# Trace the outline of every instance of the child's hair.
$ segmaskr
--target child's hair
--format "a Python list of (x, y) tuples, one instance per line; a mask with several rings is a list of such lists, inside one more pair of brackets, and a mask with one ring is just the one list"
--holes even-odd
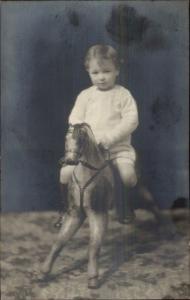
[(89, 68), (89, 63), (91, 59), (96, 58), (101, 61), (102, 60), (111, 60), (114, 65), (117, 68), (115, 69), (119, 69), (120, 65), (117, 52), (114, 48), (108, 45), (104, 45), (98, 44), (89, 48), (89, 50), (88, 50), (84, 61), (85, 69), (88, 70)]

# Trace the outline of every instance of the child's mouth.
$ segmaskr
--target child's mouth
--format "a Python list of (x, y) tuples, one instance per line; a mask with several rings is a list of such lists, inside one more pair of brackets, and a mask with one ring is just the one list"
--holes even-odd
[(99, 83), (97, 84), (99, 85), (106, 85), (106, 82), (101, 82)]

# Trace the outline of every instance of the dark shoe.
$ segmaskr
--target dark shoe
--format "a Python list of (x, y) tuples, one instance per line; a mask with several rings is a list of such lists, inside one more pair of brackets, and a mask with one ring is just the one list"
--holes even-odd
[(136, 218), (136, 217), (135, 213), (128, 215), (122, 218), (121, 216), (118, 220), (118, 222), (122, 224), (127, 224), (125, 225), (129, 224), (133, 224)]
[(54, 224), (55, 229), (56, 228), (60, 228), (62, 226), (64, 218), (64, 215), (60, 215), (58, 219)]

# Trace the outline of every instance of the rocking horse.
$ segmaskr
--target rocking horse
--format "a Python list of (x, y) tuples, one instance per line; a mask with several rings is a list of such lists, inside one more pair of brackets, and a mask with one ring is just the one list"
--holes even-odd
[(43, 274), (46, 275), (51, 271), (53, 264), (58, 255), (62, 249), (81, 226), (87, 216), (88, 219), (90, 231), (89, 253), (88, 270), (88, 288), (98, 288), (98, 258), (107, 228), (108, 220), (108, 211), (111, 207), (113, 202), (113, 176), (109, 162), (105, 160), (104, 156), (101, 150), (98, 146), (92, 131), (89, 125), (85, 123), (70, 126), (66, 138), (65, 156), (64, 160), (65, 164), (76, 165), (73, 172), (73, 175), (68, 185), (68, 209), (62, 225), (59, 231), (57, 239), (43, 265), (42, 270)]

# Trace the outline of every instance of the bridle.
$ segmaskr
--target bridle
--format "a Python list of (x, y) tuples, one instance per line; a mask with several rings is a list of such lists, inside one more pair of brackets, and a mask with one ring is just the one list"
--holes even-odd
[(82, 209), (82, 205), (84, 196), (85, 189), (90, 185), (101, 172), (103, 170), (108, 166), (109, 166), (109, 161), (107, 161), (99, 168), (97, 168), (91, 165), (86, 162), (82, 161), (78, 161), (83, 165), (88, 168), (94, 170), (96, 170), (95, 174), (87, 180), (87, 181), (82, 187), (80, 183), (80, 182), (77, 177), (74, 168), (72, 179), (73, 177), (73, 180), (77, 185), (79, 189), (80, 193), (80, 209)]
[[(79, 163), (80, 163), (84, 166), (92, 170), (98, 171), (102, 169), (103, 169), (104, 165), (107, 164), (105, 165), (109, 164), (110, 158), (110, 153), (108, 149), (104, 149), (104, 152), (105, 150), (108, 154), (108, 158), (106, 160), (105, 164), (104, 164), (99, 168), (96, 167), (84, 160), (80, 159), (78, 159), (78, 161), (76, 165)], [(78, 155), (80, 158), (81, 152), (73, 150), (67, 150), (66, 153), (70, 153)], [(62, 160), (63, 164), (64, 162), (64, 157)]]

